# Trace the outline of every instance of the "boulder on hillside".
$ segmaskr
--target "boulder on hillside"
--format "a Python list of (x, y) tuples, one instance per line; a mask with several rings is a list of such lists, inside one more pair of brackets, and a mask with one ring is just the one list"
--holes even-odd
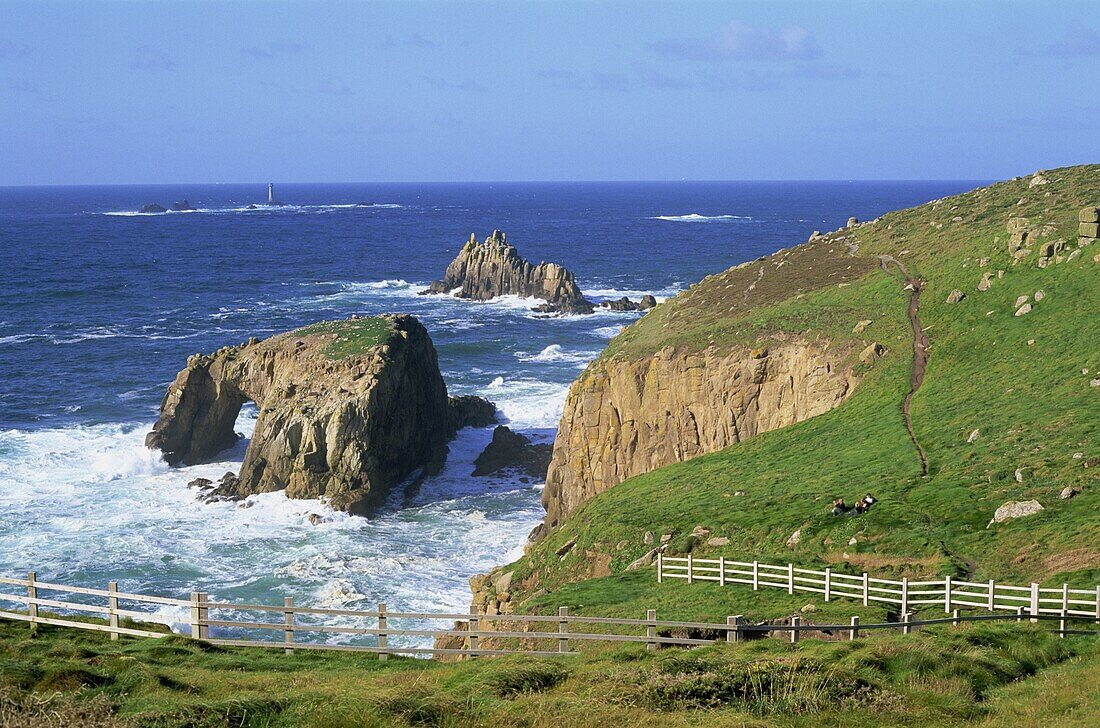
[(1010, 501), (997, 508), (993, 517), (987, 527), (1012, 519), (1024, 517), (1036, 514), (1044, 510), (1043, 506), (1036, 500), (1030, 500), (1028, 501)]
[(946, 303), (951, 304), (955, 304), (959, 302), (965, 298), (965, 294), (960, 289), (953, 289), (949, 294), (946, 300)]
[(460, 298), (483, 301), (506, 295), (543, 299), (546, 303), (534, 309), (545, 313), (568, 314), (587, 314), (593, 311), (593, 304), (583, 297), (572, 273), (559, 264), (543, 262), (535, 265), (520, 257), (515, 247), (507, 242), (505, 234), (495, 229), (492, 234), (482, 242), (478, 242), (474, 234), (447, 268), (443, 278), (434, 282), (420, 294), (446, 294), (458, 289), (455, 295)]
[(507, 470), (519, 470), (539, 480), (544, 479), (550, 462), (553, 446), (549, 444), (535, 444), (528, 438), (511, 430), (506, 426), (500, 425), (495, 428), (491, 442), (475, 460), (474, 476), (485, 476)]

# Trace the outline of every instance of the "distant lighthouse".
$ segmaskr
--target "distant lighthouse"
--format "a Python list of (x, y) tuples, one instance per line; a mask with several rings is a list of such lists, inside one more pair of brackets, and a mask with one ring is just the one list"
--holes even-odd
[(274, 188), (273, 183), (269, 183), (268, 188), (268, 194), (267, 205), (274, 205), (275, 203), (274, 192)]

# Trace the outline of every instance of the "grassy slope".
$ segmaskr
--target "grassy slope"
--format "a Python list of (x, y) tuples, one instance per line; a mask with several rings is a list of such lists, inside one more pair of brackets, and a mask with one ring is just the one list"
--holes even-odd
[(646, 652), (641, 645), (560, 659), (512, 657), (452, 664), (401, 659), (379, 662), (372, 656), (223, 649), (177, 637), (111, 642), (104, 635), (46, 627), (32, 640), (24, 623), (0, 622), (0, 725), (224, 726), (323, 726), (482, 725), (488, 726), (709, 725), (888, 726), (921, 722), (938, 725), (1006, 724), (1006, 720), (1085, 725), (1100, 709), (1094, 689), (1096, 643), (1083, 638), (1062, 640), (1026, 626), (1023, 640), (1015, 629), (988, 626), (923, 632), (910, 637), (890, 636), (855, 643), (806, 641), (796, 650), (776, 639), (702, 649)]
[[(1100, 204), (1100, 166), (1050, 171), (1051, 184), (1029, 189), (1027, 177), (886, 216), (876, 222), (788, 252), (787, 279), (802, 273), (792, 294), (764, 291), (759, 306), (742, 305), (744, 285), (758, 277), (759, 262), (714, 276), (651, 313), (613, 342), (604, 356), (643, 357), (668, 344), (684, 348), (765, 342), (781, 336), (825, 337), (835, 346), (879, 341), (889, 348), (847, 403), (829, 413), (715, 453), (638, 476), (597, 496), (516, 564), (521, 600), (537, 586), (552, 592), (528, 601), (526, 609), (576, 601), (595, 611), (612, 608), (637, 615), (658, 597), (651, 570), (624, 574), (625, 566), (647, 551), (643, 533), (675, 534), (671, 550), (775, 562), (832, 563), (837, 569), (878, 574), (971, 574), (975, 578), (1093, 585), (1100, 581), (1100, 465), (1100, 389), (1088, 385), (1100, 366), (1100, 267), (1095, 243), (1072, 261), (1038, 269), (1037, 253), (1014, 267), (1007, 250), (1006, 220), (1020, 214), (1058, 227), (1045, 239), (1066, 238), (1076, 250), (1077, 212), (1085, 204)], [(926, 381), (912, 403), (915, 429), (930, 458), (931, 474), (923, 480), (899, 410), (910, 381), (911, 336), (900, 279), (876, 268), (880, 254), (894, 255), (926, 283), (920, 314), (932, 342)], [(729, 606), (730, 592), (716, 591), (703, 610), (771, 615), (781, 607), (744, 593), (736, 609)], [(1047, 508), (1042, 514), (986, 528), (994, 510), (1005, 501), (1033, 498)], [(836, 519), (826, 513), (832, 498), (844, 496), (850, 503), (869, 490), (882, 501), (864, 517)], [(861, 276), (836, 285), (843, 269), (826, 255), (849, 261), (846, 245), (858, 241)], [(686, 536), (697, 524), (731, 540), (727, 547), (692, 546)], [(611, 574), (588, 584), (566, 585), (591, 576), (589, 555), (611, 553)], [(1041, 289), (1046, 295), (1027, 316), (1013, 317), (1015, 298)], [(984, 270), (1006, 271), (984, 294), (975, 288)], [(1065, 485), (1084, 490), (1072, 501), (1057, 498)], [(954, 287), (967, 293), (960, 304), (944, 303)], [(851, 331), (860, 318), (875, 322), (860, 336)], [(572, 538), (578, 545), (563, 558), (554, 552)], [(802, 542), (791, 550), (785, 541), (799, 528)], [(965, 441), (975, 427), (982, 433), (974, 444)]]

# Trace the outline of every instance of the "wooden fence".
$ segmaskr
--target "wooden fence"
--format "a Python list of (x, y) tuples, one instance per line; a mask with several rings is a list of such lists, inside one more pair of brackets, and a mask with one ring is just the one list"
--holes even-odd
[[(122, 636), (160, 638), (170, 633), (139, 628), (156, 615), (132, 606), (176, 607), (187, 613), (188, 635), (219, 645), (284, 649), (289, 654), (296, 650), (344, 650), (376, 653), (383, 661), (390, 654), (476, 656), (514, 654), (552, 655), (573, 654), (577, 642), (640, 643), (652, 651), (664, 646), (690, 647), (737, 641), (774, 632), (788, 633), (791, 643), (798, 642), (800, 634), (807, 631), (856, 639), (862, 631), (898, 630), (908, 635), (916, 626), (994, 620), (1058, 620), (1058, 634), (1100, 634), (1099, 630), (1071, 630), (1069, 621), (1092, 621), (1093, 617), (1061, 612), (1055, 615), (1028, 611), (1021, 605), (1014, 615), (960, 615), (956, 608), (950, 618), (915, 620), (913, 614), (905, 611), (900, 622), (861, 624), (857, 615), (847, 624), (803, 624), (798, 614), (785, 625), (751, 625), (740, 615), (732, 615), (717, 623), (658, 620), (656, 610), (648, 610), (644, 619), (613, 618), (570, 614), (568, 607), (560, 607), (557, 615), (485, 615), (472, 608), (470, 614), (390, 611), (383, 602), (374, 610), (330, 609), (298, 606), (287, 596), (282, 605), (271, 605), (210, 601), (206, 592), (192, 592), (188, 600), (119, 591), (116, 581), (103, 590), (40, 581), (32, 571), (26, 578), (0, 577), (0, 602), (26, 604), (26, 611), (0, 610), (0, 618), (28, 622), (33, 629), (42, 624), (109, 633), (112, 641)], [(390, 643), (390, 638), (434, 638), (443, 636), (462, 637), (463, 647), (427, 647)], [(337, 644), (309, 640), (309, 636), (373, 637), (374, 644)], [(467, 621), (468, 629), (430, 628), (422, 623), (430, 620)], [(481, 647), (481, 639), (516, 639), (514, 646)], [(323, 617), (339, 617), (366, 624), (360, 627), (321, 622)], [(98, 617), (99, 621), (76, 621), (72, 613), (86, 613)], [(139, 626), (121, 627), (120, 618), (136, 619)], [(705, 636), (685, 637), (671, 636), (674, 631)], [(101, 598), (104, 604), (89, 603), (87, 598)], [(41, 615), (40, 606), (58, 611)]]
[(796, 592), (823, 594), (826, 602), (838, 597), (860, 600), (865, 607), (873, 602), (899, 605), (901, 614), (908, 614), (914, 606), (942, 606), (947, 615), (959, 607), (1012, 612), (1023, 609), (1030, 618), (1045, 615), (1091, 618), (1100, 624), (1100, 584), (1093, 589), (1071, 589), (1067, 583), (1051, 589), (1032, 582), (1028, 587), (996, 583), (993, 579), (983, 582), (966, 581), (948, 576), (934, 580), (891, 580), (871, 577), (865, 572), (857, 576), (834, 571), (830, 568), (819, 570), (801, 568), (790, 563), (782, 565), (734, 561), (720, 558), (671, 557), (658, 554), (657, 567), (658, 583), (668, 579), (682, 579), (688, 582), (715, 582), (721, 585), (736, 584), (750, 585), (755, 591), (763, 587), (783, 589), (792, 595)]

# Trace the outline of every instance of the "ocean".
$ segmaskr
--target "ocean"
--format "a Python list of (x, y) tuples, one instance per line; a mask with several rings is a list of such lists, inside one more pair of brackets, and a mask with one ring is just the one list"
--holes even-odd
[[(704, 276), (806, 240), (810, 233), (973, 188), (980, 182), (361, 184), (277, 184), (281, 207), (248, 209), (266, 198), (266, 185), (0, 188), (0, 575), (19, 576), (36, 569), (39, 579), (100, 588), (115, 579), (123, 590), (179, 597), (200, 589), (213, 599), (281, 604), (283, 595), (310, 606), (371, 609), (382, 600), (394, 611), (465, 611), (469, 601), (468, 577), (515, 559), (542, 514), (539, 484), (517, 476), (474, 478), (472, 461), (491, 438), (491, 428), (459, 432), (444, 471), (415, 487), (398, 488), (380, 512), (367, 519), (334, 513), (318, 502), (289, 500), (279, 493), (254, 496), (245, 503), (202, 504), (186, 483), (199, 476), (214, 479), (241, 465), (245, 442), (208, 465), (171, 469), (142, 445), (166, 388), (188, 356), (330, 318), (387, 312), (412, 312), (429, 328), (450, 394), (478, 394), (496, 402), (512, 429), (551, 442), (569, 384), (615, 334), (641, 314), (602, 311), (590, 316), (536, 317), (531, 302), (512, 297), (482, 304), (416, 293), (441, 273), (473, 231), (481, 239), (497, 228), (531, 261), (558, 261), (573, 271), (586, 295), (594, 301), (651, 293), (664, 300)], [(185, 198), (196, 211), (138, 214), (145, 203), (170, 204)], [(150, 616), (179, 629), (187, 615), (168, 606)], [(245, 407), (236, 428), (247, 434), (255, 421), (255, 408)]]

